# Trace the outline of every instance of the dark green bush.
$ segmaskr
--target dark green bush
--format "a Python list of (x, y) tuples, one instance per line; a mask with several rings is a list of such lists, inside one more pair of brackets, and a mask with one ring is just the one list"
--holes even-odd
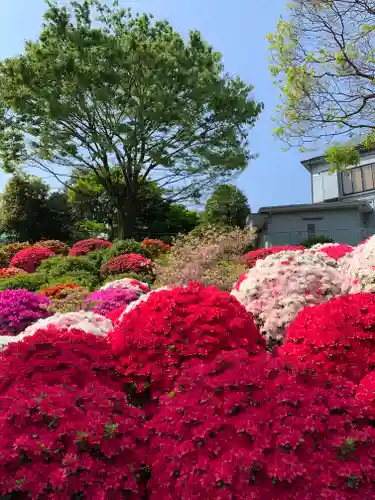
[(44, 276), (38, 273), (34, 273), (29, 275), (22, 275), (16, 276), (12, 278), (0, 280), (0, 291), (7, 289), (13, 290), (14, 289), (24, 289), (35, 292), (36, 291), (45, 285), (46, 281)]
[(84, 271), (78, 272), (72, 272), (53, 278), (49, 279), (47, 286), (53, 286), (59, 284), (69, 283), (73, 283), (81, 286), (90, 290), (96, 289), (100, 284), (99, 278), (97, 276)]
[(132, 253), (141, 254), (147, 258), (151, 258), (151, 253), (147, 249), (142, 247), (140, 243), (133, 239), (127, 239), (125, 240), (119, 240), (114, 242), (112, 247), (103, 251), (104, 255), (103, 262), (107, 262), (110, 258), (125, 254)]
[(79, 257), (70, 256), (66, 257), (62, 256), (57, 256), (44, 260), (38, 268), (38, 273), (46, 276), (49, 281), (64, 275), (71, 275), (71, 273), (77, 274), (82, 272), (90, 274), (98, 278), (100, 269), (99, 269), (94, 260), (89, 259), (85, 256)]
[(305, 247), (309, 248), (317, 244), (332, 243), (335, 241), (331, 238), (327, 237), (323, 235), (315, 235), (317, 236), (312, 236), (299, 244)]

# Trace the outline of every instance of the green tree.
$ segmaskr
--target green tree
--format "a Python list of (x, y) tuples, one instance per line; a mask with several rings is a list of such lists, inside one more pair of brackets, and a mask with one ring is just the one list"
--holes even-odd
[(340, 148), (334, 143), (340, 140), (354, 139), (354, 143), (366, 136), (364, 143), (368, 146), (375, 145), (375, 81), (374, 77), (375, 63), (374, 35), (375, 31), (375, 9), (373, 3), (366, 0), (294, 0), (289, 6), (289, 20), (280, 19), (275, 33), (268, 36), (273, 63), (270, 70), (281, 93), (281, 100), (277, 109), (278, 128), (275, 133), (290, 146), (299, 146), (303, 152), (317, 144), (330, 146), (328, 160), (339, 166), (344, 166), (358, 160), (358, 154), (351, 143)]
[(37, 177), (22, 175), (15, 175), (8, 182), (1, 197), (0, 204), (0, 226), (5, 233), (16, 234), (20, 241), (28, 241), (32, 242), (40, 240), (43, 238), (69, 240), (71, 235), (72, 227), (72, 216), (65, 196), (61, 193), (50, 193), (50, 188)]
[(247, 219), (251, 212), (249, 207), (247, 198), (241, 190), (232, 185), (223, 184), (218, 187), (207, 201), (203, 218), (208, 224), (220, 224), (229, 226), (240, 227), (242, 230), (246, 225)]
[[(93, 172), (116, 207), (118, 236), (130, 235), (134, 230), (139, 203), (139, 185), (151, 179), (157, 180), (159, 186), (173, 188), (177, 199), (188, 199), (242, 171), (252, 157), (247, 140), (249, 129), (253, 127), (263, 106), (251, 97), (253, 87), (225, 73), (220, 56), (202, 38), (199, 32), (191, 31), (186, 42), (166, 21), (155, 21), (146, 14), (132, 16), (131, 11), (119, 8), (116, 0), (110, 8), (98, 0), (71, 1), (70, 8), (58, 6), (54, 0), (49, 0), (40, 37), (36, 42), (27, 42), (22, 56), (3, 61), (0, 66), (0, 101), (3, 106), (3, 119), (0, 125), (2, 166), (8, 171), (20, 163), (38, 167), (62, 181), (69, 171)], [(123, 211), (124, 198), (109, 174), (112, 165), (121, 167), (121, 183), (127, 187), (126, 210)]]

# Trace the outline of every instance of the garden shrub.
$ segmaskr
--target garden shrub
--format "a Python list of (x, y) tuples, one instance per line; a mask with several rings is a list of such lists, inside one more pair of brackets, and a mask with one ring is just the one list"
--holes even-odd
[(327, 243), (323, 244), (318, 244), (311, 247), (311, 250), (316, 250), (321, 251), (327, 254), (331, 258), (338, 260), (345, 256), (353, 251), (353, 247), (349, 245), (336, 243)]
[(64, 332), (50, 328), (17, 344), (12, 344), (1, 354), (0, 373), (0, 403), (3, 417), (0, 422), (0, 442), (1, 450), (0, 473), (0, 493), (3, 497), (42, 498), (123, 498), (128, 497), (141, 500), (144, 494), (142, 486), (137, 480), (142, 470), (145, 454), (145, 435), (142, 411), (127, 404), (125, 394), (121, 392), (122, 382), (117, 369), (117, 364), (110, 352), (105, 341), (78, 331)]
[(44, 262), (40, 265), (38, 271), (39, 274), (44, 274), (50, 282), (51, 279), (59, 278), (60, 276), (74, 274), (86, 273), (99, 277), (99, 271), (95, 264), (85, 257), (70, 257), (56, 256)]
[(74, 244), (69, 253), (70, 256), (81, 256), (89, 254), (91, 252), (101, 249), (112, 247), (112, 243), (102, 239), (98, 238), (89, 238), (91, 239), (81, 240)]
[(52, 251), (46, 248), (36, 247), (30, 247), (19, 251), (13, 257), (10, 263), (10, 267), (15, 267), (23, 270), (29, 273), (34, 273), (38, 267), (41, 263), (43, 261), (55, 255)]
[(0, 247), (0, 266), (1, 268), (5, 268), (9, 266), (10, 260), (8, 253), (2, 248), (4, 247)]
[(70, 283), (74, 283), (80, 286), (89, 290), (95, 289), (99, 284), (99, 280), (98, 276), (90, 274), (89, 272), (81, 271), (71, 272), (68, 274), (61, 275), (54, 278), (50, 278), (47, 284), (49, 286), (54, 286), (60, 284)]
[(356, 393), (356, 399), (361, 408), (363, 413), (374, 421), (375, 417), (375, 371), (371, 371), (361, 380), (357, 388)]
[(165, 253), (170, 249), (170, 245), (165, 243), (161, 240), (146, 238), (141, 242), (140, 246), (144, 249), (148, 250), (152, 259), (154, 259)]
[(114, 289), (118, 288), (123, 289), (129, 289), (135, 291), (139, 295), (150, 292), (150, 287), (148, 284), (136, 279), (126, 278), (118, 279), (112, 281), (107, 281), (101, 288), (101, 290)]
[(334, 241), (332, 238), (324, 236), (325, 235), (318, 235), (314, 236), (311, 236), (307, 239), (302, 242), (301, 243), (302, 246), (306, 248), (310, 248), (317, 244), (334, 243)]
[(168, 254), (166, 263), (156, 267), (156, 280), (157, 286), (166, 286), (173, 285), (180, 286), (192, 281), (199, 281), (207, 286), (212, 285), (224, 290), (230, 291), (233, 285), (235, 272), (239, 276), (244, 268), (238, 268), (244, 248), (255, 241), (256, 236), (253, 230), (230, 229), (226, 231), (210, 226), (203, 231), (194, 231), (187, 235), (182, 236), (176, 239)]
[(31, 247), (31, 244), (28, 242), (14, 242), (16, 243), (11, 243), (4, 245), (0, 247), (2, 252), (5, 252), (7, 256), (8, 262), (9, 263), (13, 257), (18, 251)]
[(315, 305), (326, 301), (333, 297), (342, 293), (342, 285), (343, 277), (340, 271), (334, 267), (337, 262), (320, 252), (313, 253), (309, 251), (297, 251), (293, 252), (282, 252), (268, 256), (263, 260), (258, 260), (255, 266), (242, 275), (231, 293), (254, 315), (254, 319), (267, 340), (269, 347), (283, 342), (286, 327), (304, 307)]
[(375, 368), (375, 295), (363, 293), (337, 297), (321, 305), (302, 310), (297, 317), (288, 327), (285, 344), (280, 351), (285, 361), (293, 368), (318, 374), (326, 377), (338, 374), (357, 383), (370, 371)]
[(40, 320), (32, 324), (23, 332), (25, 336), (33, 335), (39, 330), (47, 328), (52, 325), (59, 328), (63, 328), (70, 332), (71, 329), (75, 329), (101, 337), (106, 337), (108, 333), (112, 330), (112, 323), (106, 318), (99, 314), (89, 311), (80, 311), (78, 312), (62, 313), (57, 313), (49, 317)]
[(7, 268), (0, 268), (0, 279), (6, 279), (19, 275), (24, 275), (28, 274), (27, 272), (22, 269), (19, 269), (15, 267), (9, 267)]
[(208, 365), (197, 361), (177, 379), (173, 394), (165, 396), (157, 414), (146, 424), (150, 431), (150, 455), (152, 474), (148, 486), (149, 500), (165, 500), (195, 498), (202, 500), (221, 499), (252, 499), (256, 500), (275, 499), (357, 499), (372, 498), (374, 490), (372, 457), (375, 453), (375, 430), (371, 422), (364, 419), (354, 397), (356, 385), (341, 379), (323, 384), (307, 382), (277, 367), (275, 358), (250, 360), (235, 350), (220, 354)]
[(38, 320), (49, 316), (48, 307), (50, 300), (37, 294), (24, 289), (6, 290), (0, 292), (0, 335), (17, 335), (30, 325)]
[(137, 273), (133, 272), (131, 273), (123, 273), (115, 275), (108, 276), (103, 282), (103, 286), (107, 285), (116, 281), (124, 280), (139, 281), (145, 284), (150, 288), (153, 284), (155, 280), (155, 276), (153, 273), (145, 272), (141, 272)]
[(64, 298), (73, 291), (79, 291), (83, 289), (80, 285), (70, 282), (63, 284), (59, 284), (52, 286), (44, 287), (39, 291), (40, 295), (48, 297), (52, 299), (60, 299)]
[(64, 297), (56, 298), (51, 300), (51, 304), (49, 308), (52, 314), (59, 313), (67, 313), (84, 311), (89, 309), (86, 303), (86, 299), (90, 292), (88, 289), (80, 286), (79, 288), (71, 289), (70, 291), (66, 291)]
[(264, 350), (264, 341), (255, 326), (251, 315), (229, 294), (212, 287), (205, 288), (201, 284), (191, 283), (187, 286), (155, 291), (142, 297), (128, 306), (131, 310), (118, 321), (109, 337), (114, 352), (119, 358), (125, 372), (139, 393), (151, 387), (152, 398), (156, 398), (165, 391), (172, 390), (175, 378), (179, 373), (183, 361), (195, 357), (210, 359), (223, 350), (242, 347), (252, 354)]
[(248, 268), (253, 268), (258, 260), (261, 260), (265, 258), (270, 255), (276, 254), (281, 252), (302, 250), (305, 248), (302, 246), (274, 246), (270, 248), (261, 248), (256, 250), (252, 250), (244, 254), (241, 260), (245, 263)]
[(35, 247), (40, 247), (47, 248), (54, 252), (57, 255), (61, 254), (62, 255), (68, 255), (69, 253), (70, 247), (65, 243), (59, 240), (43, 240), (38, 242), (33, 245)]
[(86, 304), (96, 313), (106, 316), (110, 312), (123, 306), (125, 306), (134, 301), (139, 297), (139, 293), (129, 288), (110, 288), (103, 290), (98, 290), (90, 294), (86, 299)]
[(150, 251), (134, 239), (128, 239), (124, 240), (118, 240), (113, 243), (112, 247), (105, 250), (104, 254), (103, 263), (114, 257), (117, 257), (124, 254), (137, 254), (142, 255), (147, 258), (151, 257)]
[(152, 261), (139, 254), (124, 254), (110, 259), (102, 265), (100, 270), (101, 274), (105, 276), (109, 274), (114, 275), (118, 274), (131, 273), (135, 273), (146, 272), (151, 273), (153, 269), (154, 265)]
[(0, 291), (8, 289), (10, 290), (21, 289), (25, 289), (29, 291), (35, 292), (45, 285), (45, 277), (38, 274), (37, 272), (32, 274), (26, 274), (22, 275), (20, 274), (10, 278), (0, 280)]

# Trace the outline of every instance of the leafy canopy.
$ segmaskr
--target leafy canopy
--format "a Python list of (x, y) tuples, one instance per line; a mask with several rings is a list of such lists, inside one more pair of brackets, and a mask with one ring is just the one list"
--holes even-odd
[(251, 212), (249, 207), (247, 198), (243, 192), (233, 185), (227, 185), (226, 184), (218, 186), (218, 187), (207, 201), (204, 214), (204, 220), (210, 224), (220, 224), (235, 227), (240, 227), (242, 230), (246, 225), (247, 219)]
[[(277, 114), (278, 127), (274, 132), (290, 146), (300, 146), (301, 152), (318, 145), (329, 145), (327, 159), (337, 167), (343, 167), (358, 162), (358, 151), (354, 145), (359, 142), (370, 148), (375, 145), (375, 81), (374, 77), (375, 61), (374, 35), (375, 31), (375, 9), (371, 2), (363, 0), (295, 0), (289, 6), (289, 20), (280, 19), (275, 33), (268, 36), (272, 60), (271, 72), (281, 93)], [(347, 141), (349, 138), (351, 143), (342, 145), (342, 140)]]
[[(139, 184), (153, 178), (163, 188), (167, 186), (174, 189), (175, 200), (192, 197), (243, 170), (253, 156), (249, 151), (247, 137), (263, 106), (251, 97), (253, 87), (224, 72), (220, 54), (214, 51), (197, 31), (191, 31), (186, 42), (166, 21), (154, 21), (150, 15), (132, 15), (131, 11), (119, 7), (116, 1), (110, 8), (97, 0), (71, 1), (70, 7), (60, 7), (54, 0), (50, 0), (39, 40), (26, 43), (24, 55), (3, 61), (0, 65), (0, 100), (3, 104), (0, 140), (0, 165), (9, 172), (19, 164), (35, 166), (64, 182), (67, 175), (92, 172), (116, 205), (120, 233), (133, 230), (137, 208)], [(110, 170), (115, 164), (121, 169), (121, 184), (127, 186), (127, 218), (122, 213), (123, 200), (121, 191), (111, 177)]]

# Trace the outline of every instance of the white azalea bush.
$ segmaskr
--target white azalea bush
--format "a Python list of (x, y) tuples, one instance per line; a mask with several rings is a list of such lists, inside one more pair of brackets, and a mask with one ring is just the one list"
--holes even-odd
[(270, 346), (276, 343), (281, 344), (285, 335), (285, 329), (304, 307), (317, 305), (343, 293), (342, 287), (343, 279), (341, 271), (337, 269), (335, 261), (324, 254), (303, 251), (281, 256), (280, 254), (272, 255), (256, 263), (255, 267), (244, 273), (231, 292), (254, 317), (256, 323)]
[(104, 290), (108, 289), (117, 288), (129, 289), (132, 290), (140, 295), (150, 292), (150, 287), (148, 284), (136, 279), (126, 278), (122, 279), (115, 280), (107, 283), (100, 288), (100, 290)]

